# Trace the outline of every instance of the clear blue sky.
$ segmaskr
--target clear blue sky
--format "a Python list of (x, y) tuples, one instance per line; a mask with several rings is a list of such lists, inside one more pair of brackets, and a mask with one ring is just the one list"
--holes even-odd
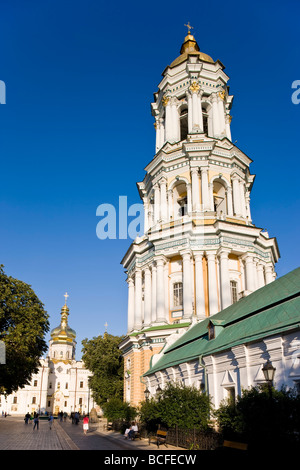
[(50, 316), (51, 328), (58, 325), (65, 291), (69, 292), (70, 326), (77, 331), (77, 358), (81, 357), (81, 341), (103, 333), (106, 320), (110, 334), (126, 334), (127, 316), (127, 290), (126, 277), (120, 262), (132, 240), (99, 240), (96, 236), (96, 208), (103, 203), (117, 204), (119, 195), (127, 195), (129, 204), (140, 202), (135, 182), (143, 180), (145, 167), (153, 157), (155, 137), (150, 105), (165, 67), (177, 57), (187, 30), (184, 24), (189, 21), (194, 28), (193, 33), (202, 51), (222, 61), (230, 78), (230, 93), (234, 95), (232, 130), (233, 141), (252, 159), (251, 172), (257, 175), (251, 197), (252, 222), (277, 237), (281, 255), (276, 271), (281, 276), (299, 266), (299, 158), (300, 105), (291, 103), (292, 81), (300, 79), (299, 27), (300, 1), (235, 1), (193, 2), (189, 5), (181, 1), (122, 2), (46, 0), (2, 0), (0, 22), (1, 61), (0, 78), (7, 86), (7, 104), (0, 106), (0, 146), (1, 164), (0, 209), (1, 219), (0, 242), (1, 249), (0, 262), (4, 264), (6, 273), (30, 284), (44, 304)]

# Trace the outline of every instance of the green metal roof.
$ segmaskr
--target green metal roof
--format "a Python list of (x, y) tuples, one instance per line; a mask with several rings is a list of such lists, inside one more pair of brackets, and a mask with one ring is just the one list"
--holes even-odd
[[(202, 355), (208, 355), (228, 349), (236, 345), (253, 341), (287, 330), (299, 328), (300, 322), (300, 267), (258, 290), (215, 315), (206, 319), (190, 328), (186, 333), (169, 347), (159, 361), (144, 375), (148, 375), (159, 370), (195, 359)], [(210, 321), (218, 327), (218, 333), (214, 339), (208, 340), (208, 326)]]

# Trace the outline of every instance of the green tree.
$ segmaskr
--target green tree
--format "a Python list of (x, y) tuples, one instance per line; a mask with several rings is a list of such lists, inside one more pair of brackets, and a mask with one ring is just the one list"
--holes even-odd
[(9, 394), (24, 386), (29, 383), (32, 374), (38, 372), (38, 368), (40, 364), (39, 360), (43, 353), (47, 351), (48, 347), (44, 339), (45, 334), (49, 329), (48, 315), (44, 309), (43, 305), (29, 285), (21, 281), (6, 275), (2, 264), (0, 267), (0, 340), (4, 342), (5, 346), (5, 364), (0, 364), (0, 393), (5, 394)]
[(124, 374), (123, 367), (123, 358), (120, 350), (118, 346), (124, 337), (115, 336), (105, 333), (103, 337), (101, 335), (90, 340), (86, 339), (82, 341), (83, 347), (82, 351), (83, 353), (82, 359), (84, 362), (86, 367), (93, 373), (89, 383), (95, 399), (100, 406), (107, 402), (110, 398), (122, 398), (123, 394), (123, 378)]
[(141, 421), (145, 422), (149, 430), (159, 424), (169, 427), (175, 427), (176, 425), (180, 428), (196, 428), (204, 430), (209, 427), (210, 414), (211, 410), (210, 398), (194, 387), (186, 386), (182, 384), (176, 384), (168, 383), (165, 389), (163, 390), (154, 398), (141, 404), (140, 415)]

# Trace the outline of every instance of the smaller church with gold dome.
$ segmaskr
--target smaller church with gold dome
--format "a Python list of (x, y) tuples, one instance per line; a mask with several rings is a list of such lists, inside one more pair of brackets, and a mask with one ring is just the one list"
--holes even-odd
[(69, 309), (67, 305), (68, 294), (66, 292), (65, 297), (65, 302), (61, 310), (61, 320), (59, 325), (51, 330), (50, 336), (48, 357), (40, 359), (40, 365), (38, 373), (32, 375), (31, 382), (23, 388), (8, 396), (5, 401), (4, 395), (0, 397), (0, 413), (5, 412), (12, 415), (17, 415), (36, 412), (42, 414), (48, 414), (52, 413), (56, 415), (61, 412), (66, 413), (69, 415), (73, 412), (78, 412), (81, 414), (88, 414), (92, 408), (96, 407), (88, 383), (91, 372), (85, 368), (84, 363), (75, 359), (76, 345), (76, 333), (68, 324)]

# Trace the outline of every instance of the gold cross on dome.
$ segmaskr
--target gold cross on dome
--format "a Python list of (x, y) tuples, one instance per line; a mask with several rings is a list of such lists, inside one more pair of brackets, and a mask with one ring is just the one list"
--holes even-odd
[(67, 291), (64, 295), (65, 299), (65, 306), (67, 303), (67, 299), (69, 296), (67, 293)]
[(188, 23), (183, 26), (186, 26), (188, 29), (188, 34), (190, 34), (190, 30), (193, 29), (195, 29), (190, 25), (189, 21)]

